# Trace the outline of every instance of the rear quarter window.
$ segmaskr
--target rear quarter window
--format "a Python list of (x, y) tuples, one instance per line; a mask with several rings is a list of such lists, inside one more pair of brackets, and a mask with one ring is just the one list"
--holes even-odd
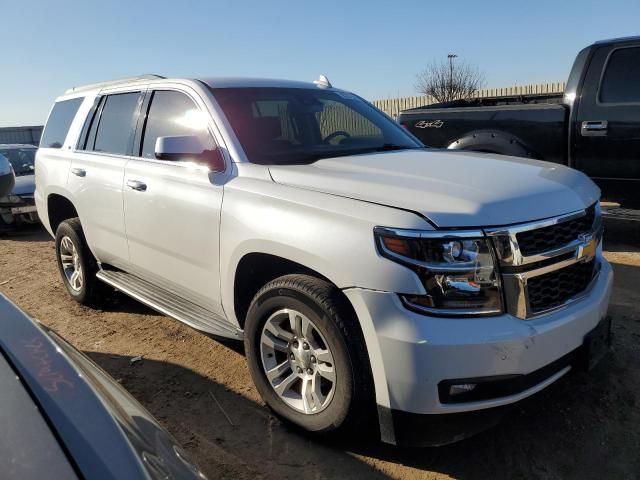
[(51, 112), (41, 138), (39, 146), (42, 148), (62, 148), (70, 126), (84, 98), (75, 98), (72, 99), (56, 102)]

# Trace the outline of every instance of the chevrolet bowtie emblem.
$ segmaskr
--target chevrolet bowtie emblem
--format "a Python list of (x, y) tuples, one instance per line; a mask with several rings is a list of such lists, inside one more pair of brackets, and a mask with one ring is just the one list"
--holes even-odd
[(589, 262), (595, 257), (597, 249), (597, 237), (593, 234), (580, 234), (578, 237), (580, 243), (578, 247), (577, 256), (578, 259), (583, 262)]

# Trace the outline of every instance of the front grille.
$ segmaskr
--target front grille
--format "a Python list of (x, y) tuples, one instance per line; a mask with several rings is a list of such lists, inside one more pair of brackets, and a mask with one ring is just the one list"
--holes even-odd
[(529, 279), (527, 284), (530, 310), (533, 314), (560, 306), (568, 300), (582, 293), (588, 286), (593, 278), (596, 261), (593, 260), (585, 263), (580, 262), (558, 270)]
[(561, 247), (577, 239), (580, 234), (591, 231), (595, 216), (595, 204), (586, 210), (586, 215), (575, 219), (538, 229), (520, 232), (516, 236), (520, 252), (525, 256), (530, 256), (553, 250)]

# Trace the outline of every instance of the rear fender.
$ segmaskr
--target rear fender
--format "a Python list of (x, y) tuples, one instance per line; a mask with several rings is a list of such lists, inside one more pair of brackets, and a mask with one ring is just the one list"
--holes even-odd
[(520, 139), (505, 132), (494, 130), (478, 130), (468, 133), (463, 137), (451, 143), (447, 148), (454, 150), (466, 150), (492, 153), (529, 158), (540, 158), (537, 154)]

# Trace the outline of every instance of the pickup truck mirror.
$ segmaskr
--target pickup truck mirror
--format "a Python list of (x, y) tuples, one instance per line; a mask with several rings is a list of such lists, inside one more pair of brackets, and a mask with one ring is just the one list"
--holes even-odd
[(157, 137), (155, 147), (155, 155), (156, 159), (173, 161), (182, 160), (192, 160), (197, 163), (205, 165), (215, 172), (223, 171), (225, 167), (222, 153), (217, 147), (212, 150), (206, 150), (197, 136), (173, 136)]

